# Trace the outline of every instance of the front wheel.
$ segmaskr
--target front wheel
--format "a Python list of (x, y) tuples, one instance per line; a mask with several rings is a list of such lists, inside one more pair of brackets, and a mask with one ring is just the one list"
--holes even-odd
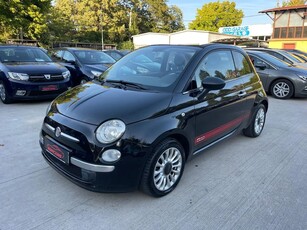
[(264, 105), (262, 104), (260, 104), (257, 108), (253, 116), (251, 123), (247, 128), (243, 130), (243, 134), (246, 136), (251, 137), (258, 137), (261, 133), (264, 127), (265, 122), (266, 118), (266, 109)]
[(0, 83), (0, 97), (1, 101), (5, 104), (8, 104), (12, 102), (12, 101), (7, 92), (7, 90), (3, 82), (1, 80)]
[(146, 165), (144, 171), (140, 186), (143, 192), (156, 197), (160, 197), (166, 195), (175, 189), (180, 180), (183, 173), (185, 162), (185, 155), (183, 147), (174, 139), (169, 138), (160, 143), (152, 155), (148, 160)]
[(294, 93), (294, 88), (292, 84), (289, 80), (283, 79), (281, 79), (274, 82), (271, 87), (271, 93), (275, 98), (282, 99), (288, 99), (292, 97)]

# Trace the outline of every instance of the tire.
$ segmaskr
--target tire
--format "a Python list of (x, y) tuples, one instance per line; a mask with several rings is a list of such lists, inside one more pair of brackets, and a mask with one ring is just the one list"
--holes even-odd
[(288, 80), (284, 79), (282, 79), (275, 81), (271, 86), (270, 93), (271, 93), (273, 97), (280, 99), (288, 99), (292, 97), (294, 93), (294, 88), (292, 83)]
[(253, 115), (252, 120), (250, 124), (247, 128), (243, 130), (243, 134), (246, 136), (251, 137), (257, 137), (261, 134), (265, 124), (266, 116), (266, 109), (264, 105), (262, 104), (260, 104), (257, 108), (254, 114)]
[(175, 139), (169, 138), (162, 142), (157, 146), (152, 154), (147, 161), (143, 174), (140, 185), (140, 189), (145, 193), (152, 196), (156, 197), (160, 197), (168, 194), (173, 191), (179, 182), (183, 173), (184, 169), (185, 161), (185, 153), (183, 148)]
[(9, 104), (13, 101), (12, 100), (8, 94), (5, 86), (3, 82), (1, 80), (0, 83), (0, 97), (1, 101), (5, 104)]

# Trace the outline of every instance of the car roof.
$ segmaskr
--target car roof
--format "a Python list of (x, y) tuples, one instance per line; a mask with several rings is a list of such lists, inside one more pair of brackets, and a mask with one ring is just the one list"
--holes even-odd
[(57, 50), (63, 50), (76, 51), (81, 50), (86, 51), (84, 50), (95, 51), (102, 51), (100, 50), (88, 48), (76, 47), (58, 47), (54, 49)]
[(41, 47), (32, 46), (20, 45), (0, 45), (0, 48), (31, 48), (36, 49)]

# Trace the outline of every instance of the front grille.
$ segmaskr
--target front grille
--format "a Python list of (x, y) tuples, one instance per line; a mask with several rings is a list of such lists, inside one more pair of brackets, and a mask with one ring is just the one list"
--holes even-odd
[(29, 81), (34, 82), (47, 82), (60, 81), (64, 79), (62, 75), (50, 75), (49, 74), (50, 78), (49, 80), (47, 76), (46, 78), (46, 75), (32, 75), (30, 76), (29, 77)]

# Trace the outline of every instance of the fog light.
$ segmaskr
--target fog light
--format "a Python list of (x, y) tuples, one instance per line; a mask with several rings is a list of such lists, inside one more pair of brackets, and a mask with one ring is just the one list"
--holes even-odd
[(24, 96), (26, 94), (26, 90), (17, 90), (16, 93), (17, 96)]
[(120, 151), (114, 149), (110, 149), (103, 152), (103, 154), (101, 156), (100, 161), (103, 162), (114, 162), (120, 159), (121, 155)]

